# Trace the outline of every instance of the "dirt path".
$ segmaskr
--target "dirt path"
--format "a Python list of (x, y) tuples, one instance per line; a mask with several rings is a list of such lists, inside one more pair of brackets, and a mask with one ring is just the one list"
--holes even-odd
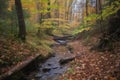
[(82, 56), (76, 58), (75, 60), (70, 63), (70, 67), (66, 73), (61, 77), (60, 78), (59, 80), (120, 80), (120, 54), (119, 52), (115, 54), (112, 54), (108, 52), (101, 53), (103, 52), (98, 52), (94, 51), (90, 52), (90, 46), (84, 46), (81, 41), (76, 41), (69, 43), (69, 45), (73, 46), (74, 54), (78, 54)]

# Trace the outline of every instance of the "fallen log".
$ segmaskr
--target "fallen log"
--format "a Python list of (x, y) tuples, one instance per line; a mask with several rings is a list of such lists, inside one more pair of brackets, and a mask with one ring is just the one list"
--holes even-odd
[(66, 64), (75, 59), (76, 58), (82, 56), (80, 54), (70, 57), (68, 57), (63, 59), (63, 58), (59, 60), (59, 63), (62, 65)]
[(30, 58), (25, 61), (24, 61), (20, 64), (18, 64), (10, 70), (7, 72), (1, 75), (0, 76), (0, 80), (4, 80), (6, 78), (10, 76), (16, 72), (22, 69), (32, 62), (33, 61), (38, 57), (40, 56), (40, 54), (36, 54), (33, 58), (32, 55)]
[(71, 61), (75, 59), (75, 57), (71, 57), (71, 58), (60, 59), (59, 63), (62, 65), (66, 64)]

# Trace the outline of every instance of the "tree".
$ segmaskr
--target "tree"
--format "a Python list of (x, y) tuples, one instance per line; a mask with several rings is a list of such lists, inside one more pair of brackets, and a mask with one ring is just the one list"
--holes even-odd
[(19, 26), (19, 30), (18, 37), (23, 41), (27, 40), (26, 39), (26, 30), (24, 18), (22, 7), (21, 1), (19, 0), (15, 0), (15, 3), (17, 14)]
[(90, 15), (88, 13), (88, 5), (89, 1), (87, 0), (86, 1), (86, 16)]
[(36, 22), (39, 23), (40, 23), (40, 15), (41, 15), (39, 11), (40, 9), (40, 2), (37, 0), (35, 0), (36, 6), (36, 8), (38, 12), (36, 14)]
[(101, 13), (102, 7), (102, 1), (100, 0), (96, 0), (96, 13), (99, 14)]
[(51, 11), (50, 4), (50, 0), (48, 0), (48, 6), (47, 11), (48, 9), (48, 14), (47, 15), (49, 19), (51, 16), (50, 9)]

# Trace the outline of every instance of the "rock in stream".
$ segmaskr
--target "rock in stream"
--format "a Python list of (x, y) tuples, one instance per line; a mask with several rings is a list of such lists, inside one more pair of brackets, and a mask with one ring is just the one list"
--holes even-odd
[(52, 57), (47, 60), (39, 69), (39, 72), (34, 76), (39, 80), (57, 80), (57, 77), (62, 74), (67, 70), (67, 66), (60, 65), (59, 62), (61, 58), (60, 57), (56, 55), (55, 57)]
[(75, 57), (71, 54), (70, 50), (65, 46), (67, 46), (67, 41), (65, 40), (57, 40), (55, 41), (60, 44), (57, 45), (61, 46), (62, 45), (65, 49), (66, 47), (66, 52), (64, 56), (63, 52), (62, 54), (58, 52), (56, 52), (56, 49), (58, 49), (58, 46), (53, 46), (51, 47), (55, 47), (55, 51), (54, 54), (55, 52), (54, 56), (50, 57), (46, 62), (41, 65), (40, 64), (39, 70), (35, 75), (35, 79), (33, 80), (58, 80), (58, 77), (63, 74), (65, 73), (63, 72), (66, 72), (68, 68), (68, 66), (66, 65), (64, 65), (70, 61), (74, 60)]

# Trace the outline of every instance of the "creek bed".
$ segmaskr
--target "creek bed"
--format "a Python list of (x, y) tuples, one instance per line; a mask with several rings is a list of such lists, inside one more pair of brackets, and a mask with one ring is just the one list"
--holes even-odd
[[(48, 59), (42, 64), (40, 64), (37, 71), (33, 74), (32, 75), (31, 79), (36, 80), (58, 80), (59, 76), (63, 74), (65, 73), (63, 72), (66, 72), (69, 66), (66, 65), (66, 64), (67, 63), (70, 61), (74, 59), (74, 57), (70, 50), (68, 48), (67, 42), (69, 41), (62, 39), (56, 39), (55, 41), (58, 43), (52, 46), (52, 47), (54, 51), (54, 55)], [(66, 60), (64, 61), (67, 62), (64, 64), (61, 64), (60, 61), (62, 61), (62, 60)], [(59, 48), (60, 47), (64, 48), (65, 51), (60, 51)], [(63, 61), (63, 63), (65, 62)]]
[[(32, 79), (35, 80), (58, 80), (58, 77), (63, 74), (67, 71), (68, 67), (66, 64), (61, 64), (60, 61), (65, 59), (68, 58), (67, 60), (71, 58), (72, 58), (74, 57), (70, 55), (73, 55), (69, 52), (72, 52), (68, 50), (66, 46), (67, 46), (67, 41), (65, 40), (56, 40), (57, 43), (59, 43), (53, 46), (52, 47), (54, 51), (54, 55), (45, 61), (45, 63), (39, 65), (38, 70), (38, 71), (33, 74), (35, 75), (32, 75)], [(62, 47), (61, 46), (65, 48), (66, 50), (66, 51), (63, 55), (62, 51), (57, 51), (58, 47)]]
[(36, 76), (35, 74), (35, 79), (40, 80), (57, 80), (57, 78), (61, 75), (67, 70), (67, 66), (63, 65), (60, 65), (59, 60), (60, 62), (61, 57), (57, 55), (54, 55), (56, 56), (49, 58), (41, 67), (40, 65), (39, 72), (37, 72)]
[[(33, 67), (30, 67), (28, 70), (29, 65), (23, 70), (20, 71), (14, 74), (10, 77), (7, 79), (5, 80), (58, 80), (58, 77), (66, 72), (69, 66), (67, 66), (66, 63), (67, 63), (72, 60), (73, 60), (74, 57), (73, 56), (71, 52), (67, 47), (67, 41), (65, 40), (56, 40), (57, 44), (52, 46), (53, 50), (54, 50), (54, 54), (46, 60), (45, 61), (44, 63), (40, 63), (44, 61), (45, 60), (41, 61), (39, 59), (30, 65)], [(64, 47), (65, 51), (59, 50), (59, 47)], [(65, 60), (65, 64), (63, 64), (60, 63), (61, 60), (63, 63), (64, 63), (64, 59)], [(38, 66), (35, 66), (36, 64)], [(34, 68), (33, 69), (33, 70), (30, 69)], [(34, 66), (32, 66), (33, 64)]]

